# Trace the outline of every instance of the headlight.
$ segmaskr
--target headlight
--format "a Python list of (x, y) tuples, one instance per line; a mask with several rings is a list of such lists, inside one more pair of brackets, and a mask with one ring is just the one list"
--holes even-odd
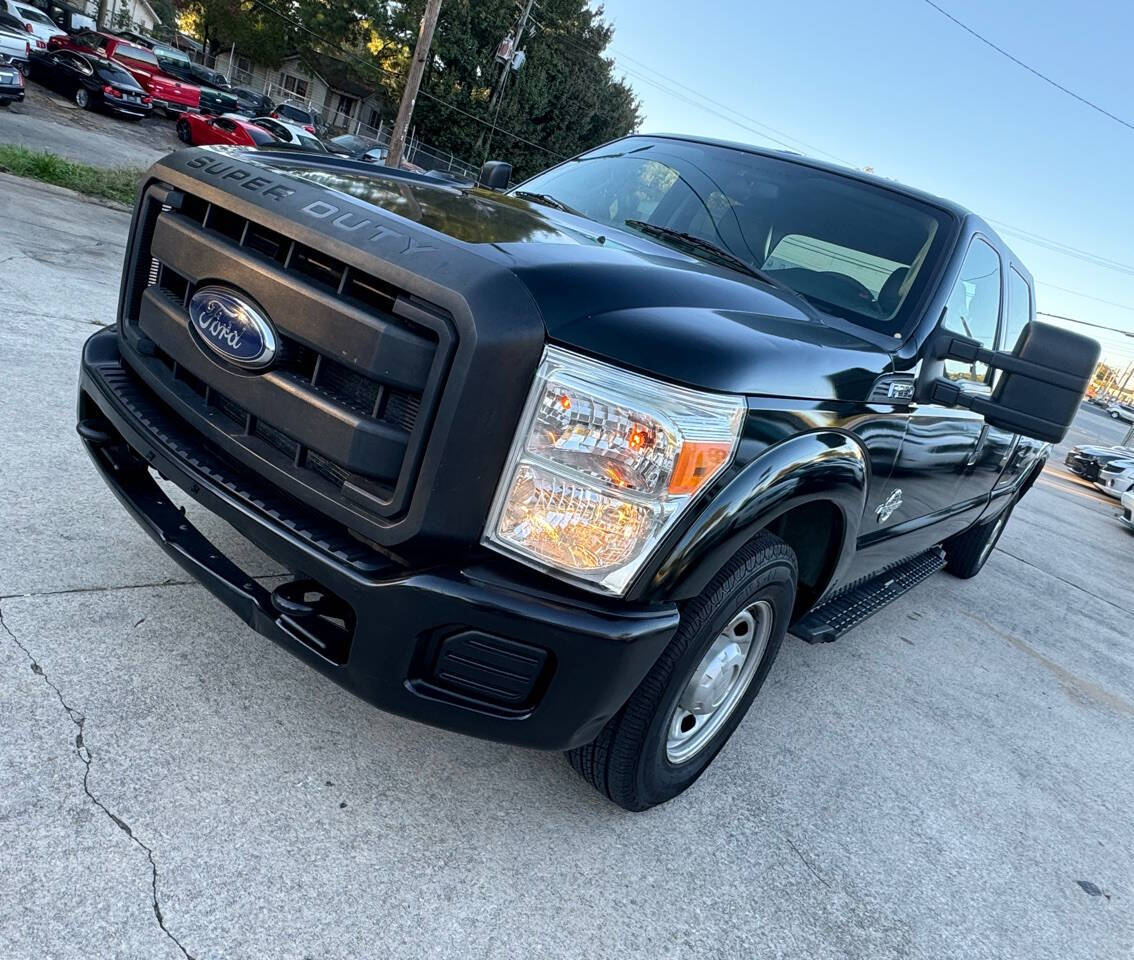
[(694, 495), (727, 466), (734, 452), (743, 419), (744, 403), (739, 397), (708, 394), (660, 382), (550, 346), (540, 365), (496, 495), (484, 538), (485, 544), (537, 567), (606, 593), (621, 594), (662, 537)]

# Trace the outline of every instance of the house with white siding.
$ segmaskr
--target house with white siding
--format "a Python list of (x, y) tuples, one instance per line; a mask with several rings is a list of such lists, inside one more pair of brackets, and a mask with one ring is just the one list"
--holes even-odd
[(277, 69), (254, 63), (234, 47), (217, 53), (213, 68), (229, 77), (232, 83), (262, 91), (274, 101), (292, 100), (303, 104), (319, 113), (327, 125), (334, 129), (374, 136), (383, 123), (388, 125), (396, 111), (396, 105), (390, 105), (378, 84), (362, 84), (344, 61), (318, 54), (286, 56)]

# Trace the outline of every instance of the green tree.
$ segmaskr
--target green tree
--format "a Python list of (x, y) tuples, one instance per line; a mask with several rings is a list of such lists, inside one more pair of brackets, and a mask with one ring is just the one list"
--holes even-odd
[[(615, 77), (614, 63), (602, 55), (613, 37), (613, 28), (603, 19), (603, 8), (590, 9), (584, 0), (542, 0), (521, 44), (527, 58), (521, 70), (510, 72), (499, 106), (490, 113), (489, 102), (502, 68), (493, 58), (498, 45), (513, 27), (517, 8), (510, 0), (446, 0), (441, 11), (430, 63), (415, 110), (414, 119), (417, 137), (478, 165), (490, 150), (493, 158), (509, 160), (520, 178), (590, 147), (636, 130), (641, 120), (639, 104), (631, 89)], [(412, 49), (425, 0), (410, 0), (388, 7), (387, 31)], [(382, 75), (394, 98), (400, 94), (402, 76)]]

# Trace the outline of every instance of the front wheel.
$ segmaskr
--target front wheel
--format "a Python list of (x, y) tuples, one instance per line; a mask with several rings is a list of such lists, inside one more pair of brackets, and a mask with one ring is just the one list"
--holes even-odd
[(185, 144), (192, 145), (192, 137), (188, 122), (184, 118), (177, 121), (176, 132), (179, 139)]
[(75, 92), (74, 97), (74, 101), (77, 106), (82, 109), (90, 109), (91, 105), (91, 99), (89, 91), (84, 87), (80, 86)]
[(592, 743), (567, 752), (568, 761), (581, 776), (623, 809), (641, 811), (679, 795), (698, 779), (738, 726), (761, 687), (777, 655), (790, 619), (796, 593), (797, 567), (794, 552), (777, 537), (764, 532), (743, 548), (683, 611), (675, 636), (624, 707), (610, 720)]
[(1110, 413), (1110, 417), (1115, 420), (1119, 420), (1121, 418), (1120, 417), (1117, 411), (1111, 411)]

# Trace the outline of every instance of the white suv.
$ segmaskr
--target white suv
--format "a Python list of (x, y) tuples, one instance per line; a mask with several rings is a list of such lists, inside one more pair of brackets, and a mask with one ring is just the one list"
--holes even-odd
[(1108, 412), (1112, 419), (1134, 422), (1134, 407), (1129, 404), (1121, 403), (1111, 403), (1108, 408)]

